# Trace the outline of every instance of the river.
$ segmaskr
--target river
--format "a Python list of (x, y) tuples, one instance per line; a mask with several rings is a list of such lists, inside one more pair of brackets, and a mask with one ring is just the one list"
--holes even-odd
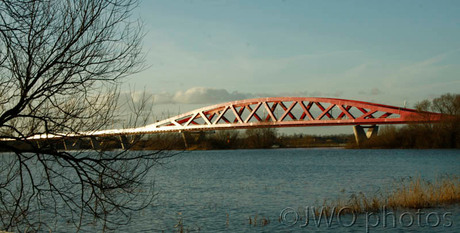
[(376, 194), (390, 190), (401, 180), (419, 176), (427, 180), (434, 180), (441, 175), (460, 175), (460, 150), (356, 150), (334, 149), (272, 149), (270, 150), (245, 150), (199, 151), (184, 152), (169, 159), (165, 165), (156, 167), (150, 178), (155, 180), (157, 195), (151, 206), (135, 214), (130, 225), (117, 228), (117, 230), (133, 232), (176, 232), (182, 228), (184, 232), (356, 232), (460, 232), (460, 205), (454, 205), (422, 210), (403, 210), (399, 211), (385, 210), (387, 215), (385, 224), (381, 213), (336, 216), (329, 225), (324, 218), (318, 227), (318, 221), (310, 216), (309, 224), (305, 226), (306, 209), (321, 208), (324, 199), (334, 200), (362, 192), (366, 195)]

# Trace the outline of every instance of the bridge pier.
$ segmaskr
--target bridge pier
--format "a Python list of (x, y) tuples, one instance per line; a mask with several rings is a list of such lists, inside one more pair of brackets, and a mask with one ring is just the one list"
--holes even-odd
[(203, 131), (183, 131), (179, 132), (181, 133), (184, 143), (185, 149), (188, 149), (190, 146), (191, 145), (199, 143), (199, 142), (203, 141), (203, 140), (205, 136), (205, 132)]
[[(354, 133), (356, 142), (358, 146), (369, 139), (377, 135), (378, 133), (379, 126), (376, 125), (368, 126), (355, 125), (353, 128)], [(367, 132), (364, 131), (365, 128), (367, 128)]]
[(38, 149), (41, 149), (42, 146), (39, 140), (35, 140), (36, 146)]
[(129, 136), (125, 135), (119, 135), (119, 137), (122, 149), (124, 150), (128, 150), (129, 149), (134, 145), (141, 139), (142, 135), (133, 135)]
[(100, 142), (95, 138), (97, 137), (90, 137), (90, 143), (93, 150), (100, 150), (101, 148), (101, 142)]
[(126, 135), (120, 135), (119, 137), (121, 145), (121, 148), (124, 150), (129, 149), (130, 145), (130, 144)]
[(66, 151), (69, 150), (77, 150), (81, 148), (81, 143), (80, 139), (76, 138), (77, 139), (71, 139), (67, 138), (69, 139), (63, 139), (64, 148)]
[(183, 132), (180, 132), (181, 135), (184, 142), (184, 145), (185, 149), (189, 148), (189, 146), (187, 142), (187, 137), (185, 136), (185, 132), (181, 131)]

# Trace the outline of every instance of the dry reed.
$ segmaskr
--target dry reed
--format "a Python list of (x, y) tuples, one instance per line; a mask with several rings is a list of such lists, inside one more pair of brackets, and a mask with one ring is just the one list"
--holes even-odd
[(341, 209), (343, 213), (352, 213), (379, 212), (384, 208), (396, 210), (399, 209), (417, 209), (435, 207), (448, 204), (460, 203), (460, 177), (456, 176), (441, 176), (433, 182), (425, 180), (420, 177), (412, 178), (398, 182), (393, 190), (384, 194), (379, 194), (368, 196), (362, 193), (353, 194), (345, 201), (340, 198), (333, 202), (324, 201), (323, 208), (319, 211), (315, 211), (315, 215), (323, 214), (329, 215), (333, 212), (337, 214)]

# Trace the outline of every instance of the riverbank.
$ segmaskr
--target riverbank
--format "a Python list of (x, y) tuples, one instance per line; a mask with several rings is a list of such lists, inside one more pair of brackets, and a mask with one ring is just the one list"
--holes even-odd
[(269, 130), (265, 130), (268, 134), (263, 132), (251, 133), (246, 133), (243, 131), (226, 131), (207, 134), (193, 133), (186, 135), (174, 134), (154, 135), (138, 141), (131, 149), (134, 150), (157, 150), (161, 149), (186, 150), (217, 150), (240, 149), (265, 149), (288, 148), (347, 148), (354, 139), (354, 135), (306, 135), (302, 134), (286, 135), (277, 135)]
[[(381, 187), (379, 193), (367, 195), (362, 192), (352, 194), (345, 198), (341, 198), (331, 201), (325, 200), (323, 206), (324, 214), (330, 215), (335, 214), (342, 210), (343, 213), (353, 213), (358, 214), (372, 212), (376, 213), (385, 209), (390, 210), (400, 210), (433, 208), (460, 203), (460, 176), (454, 175), (445, 175), (436, 177), (434, 180), (427, 180), (418, 176), (414, 177), (412, 176), (393, 182), (390, 187)], [(321, 214), (319, 211), (315, 214)]]

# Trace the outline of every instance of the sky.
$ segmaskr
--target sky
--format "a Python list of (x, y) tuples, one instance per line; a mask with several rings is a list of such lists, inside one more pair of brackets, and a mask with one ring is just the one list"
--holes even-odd
[(133, 13), (143, 21), (146, 36), (143, 43), (148, 69), (130, 77), (124, 85), (125, 89), (145, 90), (153, 95), (158, 115), (182, 112), (220, 102), (256, 97), (279, 96), (331, 97), (366, 101), (399, 106), (413, 107), (419, 100), (435, 98), (445, 93), (460, 93), (460, 1), (441, 0), (437, 1), (357, 1), (349, 0), (345, 1), (243, 0), (206, 0), (141, 0), (139, 8)]

